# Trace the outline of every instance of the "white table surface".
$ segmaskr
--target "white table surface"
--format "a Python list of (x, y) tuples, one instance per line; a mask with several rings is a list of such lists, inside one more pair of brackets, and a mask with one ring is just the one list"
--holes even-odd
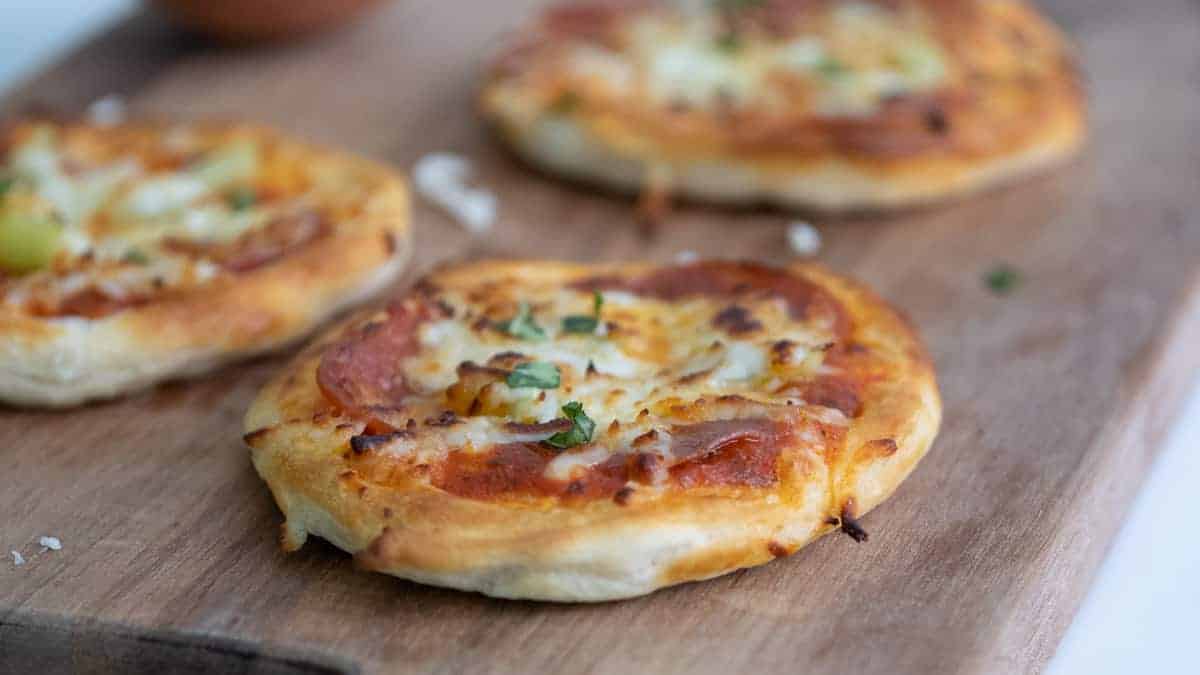
[[(1200, 484), (1200, 387), (1194, 389), (1098, 575), (1095, 583), (1047, 671), (1055, 675), (1089, 675), (1200, 672), (1192, 650), (1200, 621), (1193, 612), (1200, 606), (1200, 493), (1195, 487)], [(0, 89), (5, 89), (135, 6), (134, 0), (40, 0), (6, 8), (0, 27)]]

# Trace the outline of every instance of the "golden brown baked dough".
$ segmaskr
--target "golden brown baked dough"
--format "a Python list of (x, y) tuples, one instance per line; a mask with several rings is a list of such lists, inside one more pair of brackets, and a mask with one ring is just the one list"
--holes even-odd
[(114, 126), (29, 120), (0, 130), (0, 400), (12, 403), (59, 406), (120, 394), (167, 378), (202, 372), (228, 360), (278, 347), (305, 334), (330, 315), (384, 286), (400, 272), (409, 252), (408, 195), (402, 179), (388, 169), (364, 159), (307, 145), (264, 128), (241, 124), (137, 123)]
[(911, 329), (875, 295), (817, 265), (777, 269), (749, 263), (706, 262), (667, 267), (638, 264), (592, 266), (547, 262), (484, 262), (440, 269), (383, 309), (352, 318), (302, 353), (262, 391), (244, 421), (254, 464), (284, 513), (283, 546), (294, 551), (312, 533), (353, 554), (364, 567), (418, 581), (508, 597), (588, 602), (634, 596), (671, 584), (702, 579), (790, 554), (816, 537), (840, 527), (857, 538), (864, 535), (856, 520), (890, 494), (926, 452), (939, 427), (941, 407), (931, 362)]
[(1084, 97), (1073, 53), (1060, 32), (1022, 0), (830, 0), (596, 1), (553, 7), (526, 28), (497, 59), (482, 88), (481, 112), (519, 154), (552, 172), (655, 196), (671, 193), (702, 200), (733, 203), (767, 202), (787, 207), (833, 210), (886, 209), (933, 201), (979, 189), (1061, 160), (1076, 150), (1085, 135)]

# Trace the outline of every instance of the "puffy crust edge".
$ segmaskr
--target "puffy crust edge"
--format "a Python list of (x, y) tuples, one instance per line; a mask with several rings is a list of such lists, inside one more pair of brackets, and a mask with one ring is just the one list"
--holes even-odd
[(307, 335), (316, 325), (385, 288), (401, 274), (411, 253), (410, 202), (403, 179), (385, 166), (355, 156), (313, 149), (310, 161), (361, 176), (374, 187), (361, 218), (339, 224), (333, 233), (263, 267), (99, 319), (72, 317), (42, 318), (0, 309), (0, 400), (17, 405), (65, 407), (135, 391), (167, 379), (204, 373), (228, 362), (281, 348)]
[[(322, 407), (313, 379), (323, 344), (339, 332), (329, 331), (267, 386), (246, 415), (247, 441), (256, 470), (267, 483), (286, 518), (282, 535), (284, 549), (295, 550), (312, 533), (355, 555), (361, 567), (416, 581), (504, 597), (559, 601), (600, 601), (638, 596), (668, 585), (709, 578), (791, 553), (838, 526), (843, 515), (857, 519), (890, 495), (928, 450), (940, 424), (941, 406), (932, 365), (918, 339), (904, 320), (867, 290), (814, 265), (801, 265), (793, 269), (825, 285), (845, 303), (859, 327), (853, 338), (887, 356), (894, 371), (892, 380), (867, 386), (865, 411), (849, 433), (846, 449), (827, 467), (815, 458), (777, 501), (751, 491), (678, 493), (656, 499), (632, 498), (624, 507), (607, 500), (529, 510), (455, 497), (424, 485), (408, 491), (372, 484), (352, 470), (343, 457), (346, 439), (331, 425), (280, 422), (306, 420)], [(556, 264), (486, 263), (469, 267), (472, 277), (515, 273), (527, 277), (578, 273), (583, 267)], [(871, 441), (891, 439), (885, 451)]]
[[(938, 147), (891, 156), (845, 152), (831, 149), (814, 152), (757, 152), (731, 147), (717, 134), (676, 138), (605, 112), (588, 111), (585, 107), (549, 116), (501, 71), (490, 73), (478, 96), (480, 112), (507, 146), (523, 159), (540, 169), (628, 193), (661, 191), (698, 201), (738, 205), (767, 204), (787, 209), (813, 209), (830, 212), (886, 211), (920, 206), (975, 193), (1066, 161), (1078, 151), (1087, 137), (1087, 117), (1083, 78), (1065, 35), (1024, 2), (1011, 2), (992, 10), (1012, 13), (1016, 22), (1038, 28), (1043, 40), (1060, 47), (1065, 54), (1041, 90), (1021, 96), (1036, 98), (1038, 120), (1029, 122), (1023, 132), (987, 152)], [(963, 121), (975, 135), (992, 133), (987, 116), (972, 114)], [(985, 11), (980, 21), (992, 16)]]

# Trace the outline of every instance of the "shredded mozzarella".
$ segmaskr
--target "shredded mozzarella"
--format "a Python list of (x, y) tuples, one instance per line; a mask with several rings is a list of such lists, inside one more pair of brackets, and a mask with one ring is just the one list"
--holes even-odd
[(413, 171), (414, 181), (418, 191), (426, 198), (444, 210), (473, 234), (483, 234), (491, 229), (496, 218), (497, 198), (488, 190), (468, 187), (467, 182), (473, 172), (470, 162), (462, 156), (442, 152), (425, 155), (415, 165)]
[(788, 244), (794, 253), (800, 256), (814, 256), (819, 252), (821, 245), (821, 239), (819, 231), (809, 223), (802, 221), (796, 221), (789, 225), (787, 231)]

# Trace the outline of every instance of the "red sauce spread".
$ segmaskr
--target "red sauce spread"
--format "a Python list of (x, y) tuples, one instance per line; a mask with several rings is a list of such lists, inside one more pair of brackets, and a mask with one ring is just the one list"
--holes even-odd
[(545, 477), (546, 467), (558, 453), (552, 449), (535, 443), (510, 443), (499, 445), (483, 453), (451, 452), (432, 475), (432, 485), (452, 494), (473, 499), (490, 499), (510, 495), (574, 497), (585, 498), (611, 497), (626, 484), (629, 473), (629, 455), (616, 454), (604, 462), (591, 467), (580, 477), (569, 482)]
[(95, 288), (86, 288), (62, 299), (57, 305), (51, 307), (35, 302), (28, 309), (33, 316), (54, 317), (76, 316), (91, 319), (99, 319), (129, 308), (149, 303), (149, 298), (142, 296), (130, 296), (115, 298)]
[[(506, 443), (481, 453), (451, 452), (432, 472), (431, 481), (434, 486), (452, 494), (473, 499), (493, 499), (506, 496), (562, 497), (583, 499), (612, 498), (631, 480), (650, 483), (653, 467), (647, 464), (662, 460), (652, 455), (619, 453), (579, 473), (571, 480), (556, 480), (545, 476), (546, 468), (559, 452), (537, 443)], [(670, 480), (681, 487), (718, 486), (766, 487), (778, 482), (777, 461), (789, 432), (786, 424), (766, 419), (744, 419), (706, 422), (672, 428), (671, 454), (685, 460), (669, 469)]]
[(750, 262), (702, 261), (693, 264), (663, 267), (635, 279), (626, 279), (614, 277), (593, 277), (574, 283), (573, 287), (583, 290), (623, 290), (639, 295), (670, 301), (699, 296), (708, 296), (722, 298), (747, 298), (763, 294), (784, 299), (790, 314), (795, 319), (812, 319), (825, 318), (831, 322), (836, 335), (845, 335), (849, 330), (849, 320), (839, 302), (827, 291), (815, 283), (784, 270)]

